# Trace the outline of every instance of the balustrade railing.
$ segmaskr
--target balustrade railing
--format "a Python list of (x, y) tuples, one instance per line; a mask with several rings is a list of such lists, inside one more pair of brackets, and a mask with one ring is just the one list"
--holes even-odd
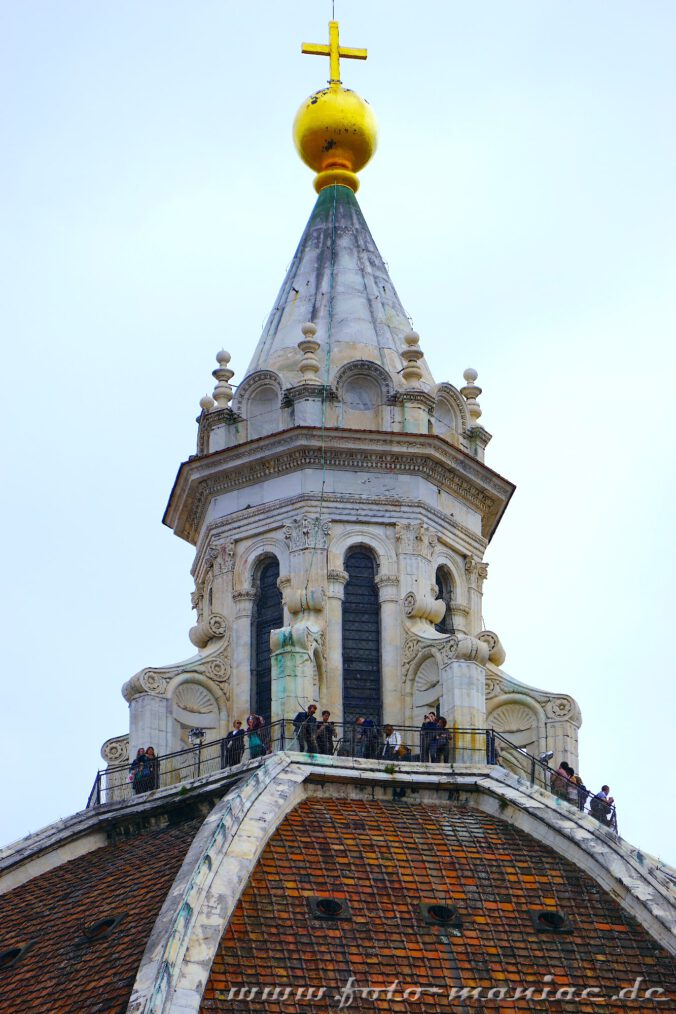
[(199, 743), (183, 750), (122, 765), (114, 765), (98, 771), (87, 802), (87, 808), (140, 796), (155, 789), (168, 787), (230, 769), (257, 758), (284, 750), (307, 752), (317, 757), (332, 756), (359, 758), (382, 761), (386, 766), (402, 762), (437, 763), (444, 766), (462, 763), (494, 764), (502, 766), (580, 810), (591, 812), (599, 822), (617, 831), (616, 807), (605, 805), (584, 788), (561, 776), (549, 766), (546, 760), (535, 757), (492, 729), (422, 729), (418, 727), (398, 727), (333, 723), (329, 727), (285, 719), (253, 731), (243, 731), (240, 735)]

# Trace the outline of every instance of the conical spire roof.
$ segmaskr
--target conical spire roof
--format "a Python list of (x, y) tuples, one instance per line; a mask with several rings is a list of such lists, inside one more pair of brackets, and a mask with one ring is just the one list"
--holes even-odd
[[(411, 326), (352, 190), (348, 186), (332, 185), (321, 190), (246, 374), (267, 369), (279, 372), (286, 387), (300, 383), (298, 367), (302, 357), (297, 343), (302, 339), (301, 326), (309, 321), (317, 327), (316, 339), (321, 344), (317, 355), (322, 367), (318, 380), (330, 385), (341, 367), (356, 360), (367, 360), (379, 364), (387, 370), (395, 387), (403, 387), (400, 376), (403, 365), (401, 353), (406, 347), (404, 336), (411, 331)], [(434, 384), (425, 361), (420, 360), (424, 384)]]

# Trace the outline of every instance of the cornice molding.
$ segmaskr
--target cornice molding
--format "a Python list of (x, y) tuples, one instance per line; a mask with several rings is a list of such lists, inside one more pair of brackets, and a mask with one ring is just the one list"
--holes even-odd
[(482, 517), (482, 533), (487, 539), (492, 535), (515, 487), (508, 481), (477, 460), (437, 436), (338, 429), (323, 430), (313, 427), (297, 427), (186, 462), (181, 466), (163, 520), (181, 537), (194, 544), (199, 533), (211, 497), (257, 482), (307, 468), (333, 468), (338, 470), (392, 472), (422, 475), (438, 487), (446, 489), (478, 511)]

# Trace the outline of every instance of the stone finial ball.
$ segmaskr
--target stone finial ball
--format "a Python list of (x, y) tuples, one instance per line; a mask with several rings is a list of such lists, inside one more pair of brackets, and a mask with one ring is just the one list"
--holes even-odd
[(329, 87), (316, 92), (303, 102), (296, 116), (293, 127), (294, 143), (301, 158), (307, 165), (318, 173), (332, 169), (342, 169), (356, 173), (365, 166), (375, 152), (377, 141), (377, 122), (369, 104), (356, 93), (348, 89)]
[(207, 412), (211, 410), (215, 403), (213, 399), (210, 395), (206, 394), (201, 398), (199, 403), (200, 407), (203, 411)]
[(220, 366), (227, 367), (227, 366), (231, 359), (230, 353), (222, 349), (216, 354), (216, 359)]
[(410, 346), (418, 345), (419, 341), (419, 334), (414, 331), (410, 331), (405, 334), (404, 339), (405, 343)]
[(463, 376), (467, 383), (472, 384), (478, 379), (478, 373), (475, 369), (469, 368), (464, 371)]
[(305, 338), (311, 339), (315, 336), (317, 332), (317, 328), (314, 324), (310, 322), (305, 322), (301, 327), (301, 331)]

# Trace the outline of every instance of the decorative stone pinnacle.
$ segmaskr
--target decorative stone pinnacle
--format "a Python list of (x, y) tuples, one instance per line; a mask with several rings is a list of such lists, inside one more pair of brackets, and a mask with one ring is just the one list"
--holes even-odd
[(404, 341), (408, 347), (400, 354), (405, 364), (401, 374), (405, 382), (409, 386), (415, 386), (416, 383), (422, 380), (423, 374), (422, 370), (417, 362), (425, 355), (419, 347), (419, 335), (414, 331), (410, 331), (404, 337)]
[(199, 401), (200, 407), (203, 411), (208, 413), (212, 410), (215, 405), (215, 401), (209, 394), (205, 394)]
[(476, 399), (482, 394), (482, 389), (474, 383), (478, 379), (478, 374), (475, 369), (469, 368), (464, 371), (463, 376), (467, 384), (461, 388), (460, 392), (466, 400), (468, 411), (472, 424), (476, 423), (482, 414), (482, 410)]
[(303, 358), (299, 365), (299, 370), (302, 375), (305, 384), (319, 385), (320, 382), (317, 376), (320, 370), (320, 363), (315, 354), (320, 347), (320, 343), (314, 339), (317, 329), (315, 325), (309, 321), (301, 326), (301, 331), (305, 338), (298, 342), (298, 347), (303, 354)]
[(217, 381), (213, 394), (216, 404), (219, 409), (227, 408), (233, 396), (233, 390), (229, 383), (230, 379), (234, 376), (234, 371), (227, 368), (231, 358), (230, 354), (226, 351), (221, 349), (216, 356), (219, 367), (212, 371), (212, 375)]

